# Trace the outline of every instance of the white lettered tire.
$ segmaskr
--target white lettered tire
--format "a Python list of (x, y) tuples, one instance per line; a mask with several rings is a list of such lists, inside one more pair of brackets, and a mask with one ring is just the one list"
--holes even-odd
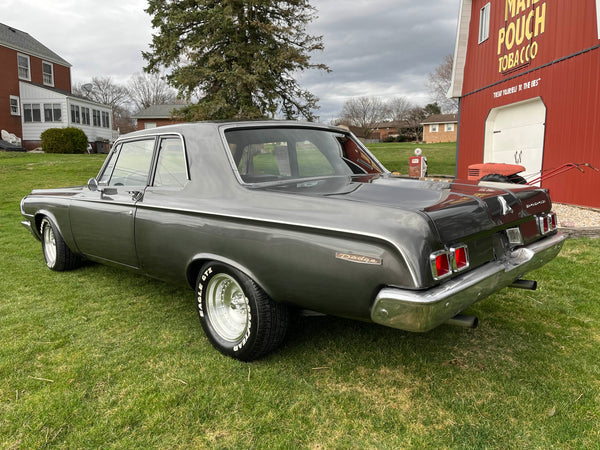
[(284, 340), (289, 321), (289, 312), (286, 305), (274, 302), (252, 279), (233, 267), (217, 262), (211, 262), (204, 265), (198, 276), (196, 287), (198, 312), (200, 321), (206, 335), (213, 346), (222, 353), (243, 361), (251, 361), (259, 358), (277, 348)]

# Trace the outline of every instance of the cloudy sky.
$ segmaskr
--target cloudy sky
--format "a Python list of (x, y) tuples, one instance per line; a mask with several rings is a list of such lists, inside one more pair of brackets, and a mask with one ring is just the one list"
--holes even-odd
[[(311, 4), (317, 9), (317, 18), (309, 26), (308, 31), (314, 35), (322, 35), (325, 48), (323, 52), (313, 54), (313, 61), (326, 63), (333, 71), (328, 74), (321, 72), (308, 72), (301, 77), (301, 84), (320, 98), (321, 120), (327, 122), (336, 117), (347, 99), (359, 96), (379, 96), (385, 99), (401, 95), (422, 106), (431, 101), (425, 84), (428, 74), (443, 60), (444, 56), (453, 52), (460, 0), (312, 0)], [(142, 71), (145, 62), (140, 52), (148, 49), (152, 32), (150, 18), (145, 12), (146, 0), (0, 0), (0, 22), (28, 33), (71, 63), (73, 82), (87, 82), (94, 76), (111, 76), (117, 83), (126, 83), (131, 75)]]

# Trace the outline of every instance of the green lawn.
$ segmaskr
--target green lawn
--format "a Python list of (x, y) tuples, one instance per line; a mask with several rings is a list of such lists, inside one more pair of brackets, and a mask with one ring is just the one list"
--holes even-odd
[(429, 175), (446, 175), (455, 176), (456, 154), (456, 142), (451, 143), (427, 144), (401, 143), (390, 143), (368, 144), (367, 146), (384, 165), (388, 169), (392, 171), (397, 171), (404, 175), (408, 175), (409, 158), (415, 154), (414, 149), (421, 148), (423, 156), (427, 157), (428, 169)]
[(285, 346), (265, 359), (248, 365), (223, 356), (211, 347), (198, 324), (193, 292), (93, 263), (73, 272), (55, 273), (45, 267), (40, 246), (20, 224), (19, 201), (31, 188), (82, 184), (95, 175), (104, 158), (97, 156), (0, 154), (0, 448), (37, 448), (51, 446), (70, 448), (428, 448), (598, 448), (600, 437), (600, 308), (594, 271), (600, 264), (599, 240), (571, 240), (557, 259), (532, 275), (540, 284), (539, 291), (506, 290), (472, 307), (468, 312), (480, 316), (480, 327), (474, 331), (444, 326), (425, 334), (414, 334), (370, 324), (329, 317), (301, 318), (293, 327)]

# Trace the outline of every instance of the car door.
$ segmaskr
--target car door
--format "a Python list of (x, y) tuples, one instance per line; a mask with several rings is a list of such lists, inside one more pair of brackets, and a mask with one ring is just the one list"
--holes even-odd
[(121, 142), (112, 152), (100, 175), (97, 190), (86, 188), (71, 205), (70, 214), (73, 234), (76, 244), (81, 252), (89, 257), (114, 262), (136, 268), (139, 264), (135, 242), (135, 228), (136, 204), (142, 200), (148, 182), (155, 144), (155, 137)]

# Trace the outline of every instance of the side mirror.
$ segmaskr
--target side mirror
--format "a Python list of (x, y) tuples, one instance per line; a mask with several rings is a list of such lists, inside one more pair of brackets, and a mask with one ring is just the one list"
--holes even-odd
[(96, 179), (97, 178), (90, 178), (88, 181), (87, 185), (90, 191), (97, 191), (99, 187), (98, 182)]

